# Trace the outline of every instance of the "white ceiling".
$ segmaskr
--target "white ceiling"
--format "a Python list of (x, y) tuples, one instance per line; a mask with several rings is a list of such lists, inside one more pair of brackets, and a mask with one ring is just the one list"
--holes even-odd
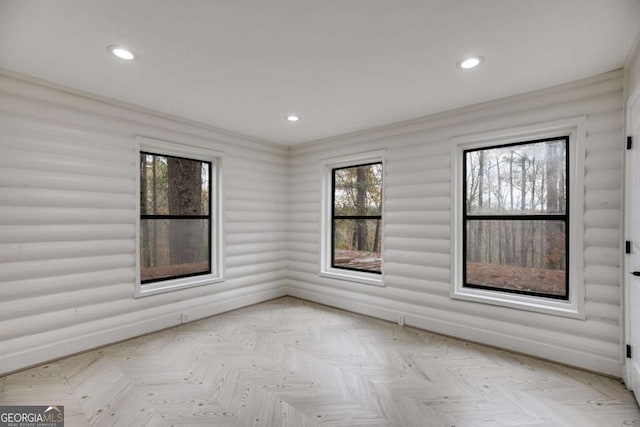
[[(640, 1), (636, 0), (191, 0), (47, 0), (18, 1), (0, 0), (0, 67), (93, 93), (278, 143), (295, 144), (400, 121), (570, 81), (622, 67), (640, 26)], [(107, 45), (120, 43), (131, 48), (139, 57), (130, 64), (114, 58), (106, 50)], [(487, 61), (473, 71), (457, 69), (455, 63), (466, 54), (482, 54)], [(284, 121), (285, 114), (295, 112), (303, 118), (295, 124)]]

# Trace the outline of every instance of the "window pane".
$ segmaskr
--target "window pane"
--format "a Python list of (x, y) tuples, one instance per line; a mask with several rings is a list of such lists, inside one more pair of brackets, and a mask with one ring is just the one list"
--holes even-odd
[(360, 219), (358, 220), (334, 220), (334, 239), (333, 266), (381, 273), (381, 220), (377, 219)]
[(466, 170), (466, 213), (476, 215), (480, 214), (507, 215), (530, 214), (565, 214), (567, 195), (566, 186), (566, 139), (523, 144), (465, 152)]
[(209, 221), (205, 219), (152, 219), (150, 220), (141, 220), (141, 277), (142, 281), (201, 273), (210, 273), (209, 235)]
[(141, 153), (141, 214), (171, 215), (209, 215), (209, 182), (210, 164), (206, 162), (151, 154)]
[(382, 163), (368, 165), (337, 169), (333, 169), (334, 177), (334, 212), (336, 216), (357, 215), (381, 215), (382, 193)]
[(564, 221), (534, 221), (512, 220), (499, 221), (491, 220), (468, 220), (466, 227), (467, 238), (466, 253), (466, 271), (465, 284), (487, 286), (497, 288), (547, 294), (566, 297), (566, 233)]

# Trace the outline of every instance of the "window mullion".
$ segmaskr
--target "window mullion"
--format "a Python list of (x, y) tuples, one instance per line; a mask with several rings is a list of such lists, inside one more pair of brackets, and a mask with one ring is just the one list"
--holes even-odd
[(509, 221), (513, 221), (517, 220), (526, 221), (537, 221), (554, 220), (556, 221), (567, 220), (568, 216), (567, 214), (557, 215), (559, 214), (550, 214), (544, 215), (539, 215), (466, 215), (463, 220), (478, 220)]
[(142, 214), (140, 219), (178, 219), (176, 220), (183, 219), (211, 219), (211, 215), (168, 215), (160, 214), (156, 215), (152, 214)]

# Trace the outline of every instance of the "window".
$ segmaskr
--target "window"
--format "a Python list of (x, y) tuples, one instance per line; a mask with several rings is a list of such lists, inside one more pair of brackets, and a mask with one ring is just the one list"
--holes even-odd
[(206, 150), (142, 138), (139, 153), (139, 204), (138, 251), (138, 296), (215, 282), (221, 280), (220, 257), (220, 215), (218, 167), (219, 159)]
[(141, 283), (145, 283), (211, 273), (211, 235), (209, 231), (211, 224), (211, 210), (209, 193), (211, 186), (211, 163), (171, 156), (140, 152), (141, 208)]
[(452, 155), (452, 207), (454, 214), (452, 228), (452, 276), (451, 297), (459, 299), (584, 319), (583, 242), (584, 171), (586, 127), (586, 118), (581, 117), (536, 125), (453, 138)]
[(366, 271), (381, 274), (382, 174), (382, 162), (369, 164), (337, 168), (332, 169), (332, 194), (333, 198), (332, 229), (332, 267), (353, 270)]
[(567, 267), (569, 258), (568, 236), (569, 230), (568, 200), (569, 196), (568, 167), (567, 156), (569, 136), (464, 150), (464, 171), (463, 236), (464, 254), (463, 277), (465, 287), (502, 291), (567, 300), (569, 296)]
[(324, 203), (322, 263), (321, 275), (370, 284), (382, 285), (383, 200), (383, 161), (381, 153), (377, 152), (328, 161), (325, 165)]

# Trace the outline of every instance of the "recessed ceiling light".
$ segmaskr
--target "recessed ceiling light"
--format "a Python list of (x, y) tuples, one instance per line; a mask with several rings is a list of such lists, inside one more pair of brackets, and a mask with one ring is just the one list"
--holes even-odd
[(113, 45), (111, 45), (107, 47), (108, 51), (112, 53), (115, 56), (121, 59), (129, 61), (134, 60), (135, 56), (131, 51), (121, 46)]
[(459, 68), (466, 69), (470, 69), (475, 67), (482, 63), (484, 60), (484, 58), (480, 56), (471, 56), (458, 61), (457, 65)]
[(300, 120), (300, 116), (291, 114), (286, 116), (286, 119), (291, 122), (296, 122)]

